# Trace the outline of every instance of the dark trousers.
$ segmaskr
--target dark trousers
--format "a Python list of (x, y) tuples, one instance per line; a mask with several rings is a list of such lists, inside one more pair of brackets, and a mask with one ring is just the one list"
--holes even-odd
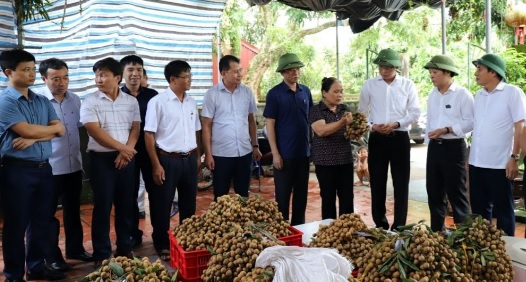
[(430, 212), (431, 222), (431, 229), (434, 231), (442, 231), (445, 227), (444, 222), (447, 211), (447, 200), (451, 205), (455, 223), (461, 223), (465, 221), (466, 217), (470, 212), (467, 196), (466, 181), (466, 143), (463, 139), (437, 141), (431, 140), (429, 144), (427, 153), (426, 176), (426, 186), (428, 197), (428, 204)]
[(49, 243), (50, 221), (53, 216), (52, 197), (53, 192), (52, 171), (50, 164), (40, 168), (32, 168), (6, 164), (2, 164), (0, 170), (0, 187), (2, 187), (3, 228), (2, 233), (2, 248), (4, 263), (4, 268), (3, 272), (6, 278), (12, 280), (19, 280), (23, 279), (27, 263), (27, 270), (39, 272), (44, 265), (44, 261)]
[(233, 184), (235, 193), (248, 198), (251, 178), (252, 158), (252, 153), (247, 154), (247, 155), (239, 157), (223, 157), (213, 156), (215, 165), (213, 173), (214, 200), (217, 200), (217, 198), (228, 194), (229, 192), (231, 181)]
[(156, 185), (149, 191), (150, 211), (150, 217), (153, 230), (152, 237), (155, 250), (159, 253), (163, 250), (169, 249), (169, 238), (167, 233), (170, 228), (170, 217), (171, 207), (176, 188), (177, 188), (179, 200), (179, 223), (195, 214), (196, 208), (197, 170), (197, 155), (193, 154), (187, 158), (178, 159), (164, 155), (159, 154), (159, 160), (165, 172), (165, 178), (164, 183), (160, 186)]
[(310, 164), (308, 156), (303, 158), (291, 159), (283, 159), (283, 168), (280, 170), (274, 169), (275, 195), (276, 202), (278, 203), (278, 209), (281, 213), (284, 219), (288, 221), (289, 219), (290, 200), (292, 194), (292, 212), (291, 225), (305, 224), (305, 217), (308, 195), (308, 185)]
[(394, 221), (391, 227), (393, 230), (398, 226), (402, 226), (406, 224), (408, 205), (408, 190), (410, 175), (410, 142), (407, 132), (395, 131), (389, 135), (384, 135), (374, 132), (370, 133), (368, 163), (370, 175), (371, 196), (372, 204), (372, 214), (376, 227), (381, 227), (385, 229), (389, 229), (389, 224), (386, 217), (386, 189), (389, 165), (391, 169), (391, 173), (394, 190)]
[[(72, 173), (53, 176), (53, 213), (55, 213), (60, 197), (62, 200), (63, 220), (65, 236), (65, 250), (66, 256), (74, 256), (86, 252), (83, 244), (83, 230), (80, 215), (80, 199), (82, 188), (82, 171), (78, 171)], [(59, 245), (60, 222), (58, 218), (52, 217), (51, 221), (50, 232), (49, 248), (47, 257), (49, 262), (64, 261)]]
[[(353, 200), (354, 196), (353, 191), (353, 183), (354, 178), (353, 163), (337, 165), (330, 166), (316, 165), (316, 175), (318, 179), (320, 188), (320, 195), (322, 199), (322, 205), (321, 209), (322, 215), (322, 219), (335, 219), (344, 214), (350, 214), (354, 212), (354, 207)], [(338, 197), (339, 207), (339, 214), (336, 213), (336, 196)]]
[(145, 185), (145, 189), (148, 194), (154, 185), (152, 171), (152, 167), (150, 159), (145, 149), (137, 148), (137, 153), (135, 157), (135, 169), (134, 176), (135, 186), (134, 195), (132, 200), (133, 206), (133, 210), (132, 225), (131, 234), (133, 238), (142, 238), (143, 232), (139, 228), (139, 209), (137, 200), (140, 186), (140, 181), (141, 173), (142, 171), (142, 177)]
[(506, 173), (505, 169), (490, 169), (477, 167), (470, 165), (469, 170), (470, 196), (470, 201), (473, 214), (480, 215), (491, 222), (493, 217), (497, 219), (497, 228), (502, 229), (508, 236), (515, 236), (515, 218), (513, 198), (513, 188), (512, 181), (506, 178)]
[(117, 152), (101, 153), (91, 153), (90, 154), (90, 182), (93, 192), (93, 201), (94, 205), (92, 217), (92, 232), (93, 256), (95, 260), (102, 260), (111, 257), (111, 243), (109, 234), (110, 230), (110, 217), (113, 204), (115, 214), (114, 223), (117, 240), (116, 255), (125, 255), (131, 252), (131, 229), (134, 187), (134, 173), (135, 159), (132, 159), (127, 166), (119, 170), (115, 166), (114, 162), (117, 156)]

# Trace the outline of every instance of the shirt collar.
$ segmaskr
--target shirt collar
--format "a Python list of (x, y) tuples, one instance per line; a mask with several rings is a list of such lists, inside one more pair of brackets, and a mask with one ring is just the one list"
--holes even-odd
[[(396, 73), (392, 83), (393, 83), (397, 80), (399, 79), (399, 75), (400, 74)], [(381, 75), (379, 75), (375, 78), (380, 81), (384, 81), (384, 80)]]
[[(52, 94), (48, 87), (44, 86), (41, 92), (41, 94), (47, 98), (52, 101), (56, 101), (55, 97)], [(70, 98), (70, 94), (67, 90), (64, 96), (64, 100), (69, 100)]]
[(484, 93), (488, 95), (489, 95), (496, 92), (497, 91), (502, 91), (505, 87), (508, 84), (506, 83), (501, 80), (498, 85), (497, 85), (493, 91), (489, 92), (488, 92), (486, 88), (483, 87), (482, 90), (483, 90), (482, 93)]
[[(131, 92), (128, 87), (124, 84), (120, 89), (125, 93), (129, 95), (134, 96), (131, 93)], [(144, 87), (140, 86), (139, 85), (138, 94), (139, 96), (142, 92), (143, 94)]]
[[(325, 110), (330, 111), (330, 110), (327, 106), (323, 101), (322, 99), (319, 103), (321, 110), (323, 111)], [(346, 108), (347, 107), (343, 104), (338, 104), (336, 107), (336, 112), (338, 112), (342, 110), (345, 110)]]
[[(98, 90), (93, 94), (97, 95), (97, 98), (102, 99), (107, 99), (111, 101), (112, 101), (106, 94), (99, 90)], [(115, 100), (119, 99), (121, 96), (122, 95), (127, 94), (122, 91), (123, 90), (119, 88), (119, 93)]]
[[(284, 80), (280, 83), (280, 87), (285, 91), (295, 93), (294, 91), (292, 91), (290, 87), (286, 84)], [(297, 83), (297, 85), (296, 92), (300, 91), (303, 91), (303, 89), (301, 85), (302, 84)]]
[[(9, 96), (10, 96), (16, 99), (19, 99), (24, 96), (18, 91), (18, 90), (11, 86), (7, 86), (5, 90)], [(34, 98), (36, 94), (30, 89), (28, 89), (28, 96), (30, 100)]]
[[(177, 100), (178, 102), (178, 99), (175, 93), (170, 87), (167, 87), (167, 89), (165, 93), (169, 101), (170, 100)], [(185, 92), (184, 96), (183, 101), (187, 101), (188, 97), (188, 94)]]

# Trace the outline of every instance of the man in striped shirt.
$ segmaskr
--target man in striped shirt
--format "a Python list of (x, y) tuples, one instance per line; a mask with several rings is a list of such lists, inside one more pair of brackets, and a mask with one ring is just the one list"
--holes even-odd
[(89, 135), (88, 150), (90, 157), (90, 183), (93, 191), (94, 205), (92, 220), (92, 227), (93, 257), (95, 261), (95, 267), (99, 267), (103, 260), (111, 257), (111, 244), (109, 235), (110, 215), (112, 203), (115, 207), (115, 229), (117, 237), (115, 256), (126, 256), (133, 259), (131, 236), (132, 212), (134, 197), (134, 180), (135, 146), (138, 139), (141, 119), (137, 99), (123, 92), (119, 87), (123, 74), (123, 69), (119, 61), (112, 58), (106, 58), (95, 63), (93, 69), (98, 90), (82, 102), (80, 120), (86, 128)]

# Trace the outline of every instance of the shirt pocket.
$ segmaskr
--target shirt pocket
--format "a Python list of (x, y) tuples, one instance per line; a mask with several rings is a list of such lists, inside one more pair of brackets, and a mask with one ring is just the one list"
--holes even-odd
[(392, 100), (392, 106), (393, 104), (395, 110), (398, 109), (406, 109), (408, 102), (409, 97), (409, 93), (403, 90), (399, 89), (394, 91), (397, 91), (391, 95), (390, 96)]

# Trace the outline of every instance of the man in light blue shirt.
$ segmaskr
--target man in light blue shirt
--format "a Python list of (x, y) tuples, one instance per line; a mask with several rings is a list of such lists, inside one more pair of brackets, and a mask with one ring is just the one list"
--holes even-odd
[(219, 61), (219, 69), (223, 80), (207, 91), (204, 97), (202, 116), (203, 143), (205, 152), (205, 163), (208, 168), (214, 171), (213, 179), (214, 185), (214, 199), (228, 194), (231, 181), (233, 182), (235, 194), (247, 197), (250, 183), (252, 160), (259, 160), (261, 157), (256, 134), (255, 112), (258, 110), (253, 92), (245, 85), (241, 83), (243, 69), (241, 68), (239, 59), (230, 55), (226, 55)]
[(4, 263), (3, 274), (6, 282), (24, 281), (24, 272), (27, 268), (26, 280), (59, 280), (67, 278), (65, 274), (50, 268), (45, 263), (45, 257), (48, 246), (49, 223), (53, 215), (52, 210), (52, 170), (48, 160), (51, 155), (51, 139), (65, 135), (65, 129), (48, 99), (31, 91), (29, 87), (33, 85), (35, 80), (35, 57), (30, 53), (23, 50), (14, 49), (3, 51), (0, 55), (0, 64), (2, 71), (9, 80), (9, 85), (0, 96), (0, 149), (1, 160), (0, 173), (0, 185), (2, 189), (2, 199), (1, 205), (3, 213), (2, 248)]
[[(69, 81), (69, 73), (67, 65), (64, 61), (54, 58), (41, 61), (39, 68), (41, 77), (45, 84), (42, 94), (49, 99), (59, 118), (66, 128), (66, 135), (51, 140), (52, 146), (52, 153), (49, 159), (53, 174), (53, 188), (54, 213), (60, 197), (62, 199), (64, 230), (66, 236), (65, 251), (67, 259), (75, 259), (85, 261), (92, 261), (92, 255), (86, 251), (83, 245), (83, 230), (80, 218), (80, 200), (82, 188), (82, 162), (80, 148), (80, 137), (78, 128), (82, 126), (80, 122), (80, 98), (75, 94), (68, 91)], [(53, 268), (60, 271), (66, 271), (72, 267), (65, 262), (58, 244), (60, 229), (59, 219), (52, 217), (50, 241), (47, 257), (48, 264)]]

